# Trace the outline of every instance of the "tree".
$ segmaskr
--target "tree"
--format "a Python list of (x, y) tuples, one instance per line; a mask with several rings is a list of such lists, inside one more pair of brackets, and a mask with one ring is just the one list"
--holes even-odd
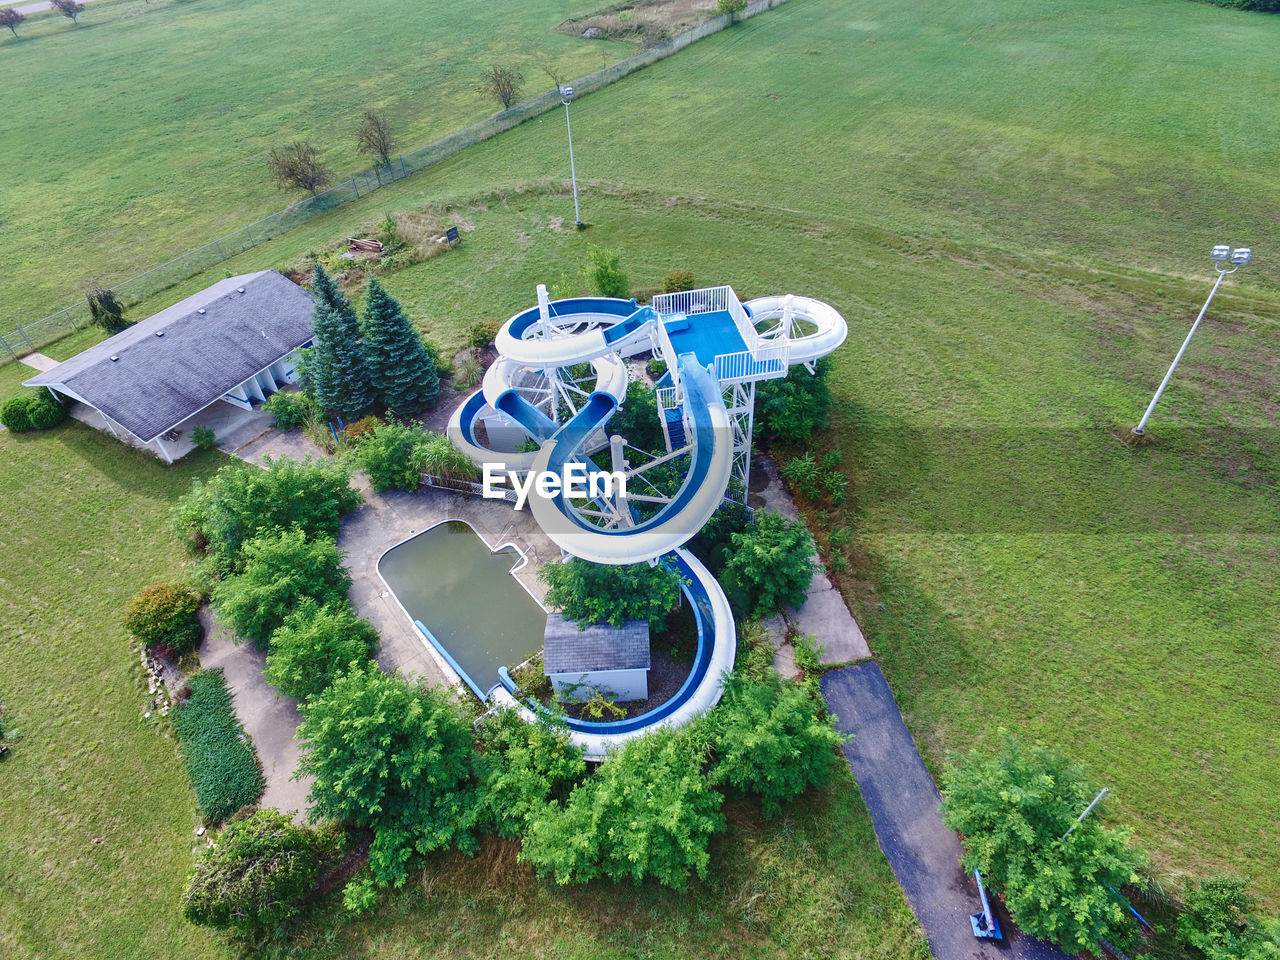
[(313, 196), (331, 180), (331, 172), (320, 162), (318, 149), (308, 141), (294, 141), (283, 147), (273, 148), (267, 162), (270, 170), (280, 189), (296, 187), (308, 190)]
[(761, 382), (757, 387), (754, 436), (758, 437), (776, 438), (788, 444), (802, 444), (808, 441), (814, 430), (827, 428), (830, 402), (830, 391), (826, 379), (831, 366), (830, 358), (824, 357), (816, 362), (814, 375), (799, 366), (793, 368), (785, 378)]
[(518, 97), (525, 77), (519, 70), (494, 63), (482, 76), (481, 91), (502, 104), (503, 109), (509, 109)]
[(296, 734), (304, 749), (298, 773), (316, 777), (310, 794), (312, 818), (329, 817), (375, 832), (369, 858), (371, 879), (347, 885), (346, 900), (353, 909), (372, 905), (375, 887), (404, 885), (412, 861), (427, 853), (454, 845), (469, 853), (476, 846), (471, 830), (476, 818), (476, 792), (471, 775), (474, 751), (470, 719), (447, 692), (397, 675), (388, 676), (372, 664), (351, 669), (300, 707), (304, 718)]
[(87, 296), (92, 322), (108, 333), (113, 335), (126, 329), (131, 324), (123, 318), (123, 308), (112, 290), (94, 286), (88, 291)]
[(731, 677), (720, 703), (710, 716), (716, 760), (711, 776), (714, 783), (726, 783), (760, 798), (766, 819), (780, 814), (783, 804), (791, 801), (810, 787), (827, 787), (839, 765), (836, 750), (843, 741), (822, 705), (808, 688), (783, 682), (774, 672), (754, 678), (738, 671)]
[(439, 378), (436, 368), (419, 335), (403, 312), (399, 303), (386, 292), (374, 277), (369, 283), (365, 301), (362, 327), (364, 355), (371, 380), (382, 402), (390, 412), (398, 416), (408, 416), (434, 404), (439, 392)]
[(85, 5), (74, 0), (50, 0), (52, 8), (56, 10), (65, 17), (72, 19), (73, 23), (78, 24), (78, 17), (85, 9)]
[(321, 407), (336, 411), (344, 417), (351, 418), (373, 405), (377, 398), (360, 343), (360, 329), (354, 308), (319, 263), (314, 263), (312, 289), (314, 304), (312, 324), (314, 336), (307, 363), (310, 390)]
[(25, 15), (15, 8), (11, 7), (0, 10), (0, 27), (6, 27), (10, 29), (14, 37), (17, 38), (16, 27), (26, 20)]
[(344, 603), (352, 580), (340, 561), (342, 557), (333, 540), (327, 537), (309, 541), (301, 529), (265, 535), (246, 542), (243, 547), (243, 572), (229, 576), (215, 585), (211, 593), (211, 601), (218, 614), (237, 635), (264, 647), (289, 614), (309, 598), (321, 605)]
[(704, 753), (675, 731), (660, 730), (630, 741), (622, 751), (609, 755), (593, 776), (575, 788), (563, 809), (553, 804), (544, 806), (531, 818), (519, 859), (532, 863), (540, 876), (553, 875), (559, 884), (582, 883), (602, 876), (616, 882), (629, 878), (638, 886), (647, 876), (682, 891), (691, 875), (705, 878), (710, 857), (707, 848), (710, 835), (724, 828), (725, 818), (718, 812), (724, 798), (701, 775)]
[(179, 654), (188, 652), (196, 647), (203, 635), (203, 629), (197, 615), (203, 600), (198, 593), (180, 584), (156, 583), (144, 589), (130, 600), (123, 618), (124, 627), (149, 649), (162, 645), (169, 647)]
[(813, 560), (814, 543), (803, 523), (790, 521), (775, 512), (760, 512), (755, 523), (742, 532), (731, 534), (732, 554), (724, 566), (723, 579), (727, 590), (736, 602), (749, 609), (754, 618), (768, 617), (787, 607), (797, 608), (803, 605), (808, 587), (816, 566)]
[(1059, 943), (1066, 952), (1095, 951), (1100, 937), (1123, 945), (1130, 931), (1126, 910), (1108, 889), (1143, 882), (1139, 872), (1146, 858), (1129, 844), (1130, 831), (1104, 826), (1105, 810), (1097, 806), (1081, 824), (1075, 820), (1099, 792), (1082, 771), (1061, 752), (1039, 744), (1026, 750), (1009, 734), (1001, 730), (1002, 742), (996, 755), (986, 756), (974, 751), (965, 757), (953, 756), (943, 778), (944, 823), (965, 836), (965, 850), (962, 861), (966, 870), (980, 869), (988, 886), (1003, 894), (1011, 916), (1027, 934)]
[(667, 616), (679, 600), (681, 581), (676, 573), (664, 565), (651, 566), (646, 563), (616, 566), (594, 563), (574, 557), (569, 562), (545, 564), (539, 572), (540, 577), (549, 587), (545, 602), (559, 609), (566, 618), (577, 622), (582, 629), (591, 624), (607, 622), (618, 628), (627, 620), (649, 620), (651, 630), (663, 630)]
[(390, 163), (391, 155), (397, 147), (397, 142), (389, 121), (383, 113), (370, 108), (363, 113), (357, 132), (357, 145), (358, 151), (372, 158), (379, 164), (384, 166)]
[(203, 851), (190, 874), (182, 900), (183, 915), (189, 922), (221, 929), (233, 929), (248, 933), (273, 926), (296, 915), (301, 898), (313, 889), (321, 871), (325, 854), (333, 847), (333, 840), (311, 829), (295, 825), (287, 816), (273, 809), (260, 809), (244, 819), (232, 821), (218, 837), (216, 844)]
[(717, 0), (716, 11), (718, 15), (726, 15), (730, 17), (731, 22), (737, 22), (738, 16), (747, 8), (747, 0)]
[(298, 461), (285, 457), (264, 460), (265, 469), (240, 462), (222, 467), (209, 481), (196, 481), (175, 508), (174, 523), (179, 535), (209, 554), (220, 569), (233, 571), (242, 568), (241, 546), (252, 537), (298, 529), (311, 539), (337, 536), (341, 516), (362, 503), (361, 494), (349, 486), (349, 470), (336, 460)]
[(481, 825), (508, 839), (518, 839), (524, 834), (529, 821), (549, 803), (562, 804), (573, 787), (587, 772), (580, 750), (571, 744), (566, 730), (553, 727), (544, 722), (528, 723), (514, 710), (501, 710), (478, 727), (478, 738), (482, 751), (475, 756), (476, 771), (480, 786), (479, 803)]
[(1280, 956), (1280, 919), (1267, 921), (1254, 915), (1257, 899), (1247, 890), (1247, 880), (1225, 876), (1218, 876), (1201, 881), (1194, 886), (1188, 882), (1184, 897), (1184, 907), (1178, 918), (1176, 936), (1177, 942), (1190, 951), (1190, 956), (1207, 960), (1277, 960)]
[(626, 299), (630, 297), (629, 282), (620, 265), (620, 254), (616, 251), (592, 245), (589, 250), (590, 272), (591, 279), (598, 293), (602, 296)]
[(355, 615), (346, 602), (323, 606), (310, 598), (301, 601), (293, 612), (289, 613), (270, 638), (264, 678), (282, 693), (301, 701), (326, 689), (334, 678), (349, 668), (352, 663), (363, 663), (369, 660), (379, 641), (378, 634), (372, 625)]
[(637, 381), (631, 381), (628, 385), (624, 401), (609, 420), (607, 429), (610, 434), (623, 436), (632, 447), (652, 453), (665, 452), (665, 442), (656, 402), (656, 394), (653, 389)]
[(373, 489), (379, 493), (392, 489), (415, 490), (421, 485), (420, 449), (426, 436), (426, 432), (418, 426), (387, 421), (378, 425), (371, 434), (361, 439), (356, 455), (357, 461), (368, 476)]

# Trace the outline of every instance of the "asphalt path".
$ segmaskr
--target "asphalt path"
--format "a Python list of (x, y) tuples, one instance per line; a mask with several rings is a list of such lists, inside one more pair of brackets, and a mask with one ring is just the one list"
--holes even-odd
[(960, 868), (961, 845), (956, 834), (942, 824), (940, 795), (908, 731), (882, 672), (874, 662), (866, 662), (825, 673), (821, 681), (822, 692), (841, 732), (854, 738), (842, 748), (871, 815), (878, 841), (923, 928), (935, 958), (945, 960), (1072, 960), (1057, 947), (1019, 933), (1003, 912), (993, 904), (1006, 939), (1000, 943), (974, 938), (969, 917), (981, 908), (976, 882)]

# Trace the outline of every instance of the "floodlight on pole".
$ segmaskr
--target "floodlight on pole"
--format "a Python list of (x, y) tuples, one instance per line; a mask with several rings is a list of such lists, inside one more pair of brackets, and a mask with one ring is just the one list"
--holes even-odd
[(1144, 436), (1147, 423), (1208, 309), (1224, 277), (1234, 272), (1251, 261), (1252, 253), (1251, 248), (1243, 247), (1232, 250), (1228, 245), (1215, 245), (1210, 254), (1217, 277), (1215, 283), (1197, 317), (1138, 425), (1131, 429), (1132, 436), (1139, 437)]
[(582, 229), (583, 225), (580, 216), (579, 201), (573, 150), (569, 106), (574, 96), (574, 88), (570, 86), (560, 86), (558, 90), (566, 115), (566, 124), (568, 135), (569, 152), (575, 209), (575, 221), (577, 229)]

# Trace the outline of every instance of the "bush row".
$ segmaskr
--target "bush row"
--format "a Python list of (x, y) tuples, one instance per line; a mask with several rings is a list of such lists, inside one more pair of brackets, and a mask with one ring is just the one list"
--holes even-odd
[(34, 392), (9, 398), (0, 407), (0, 421), (7, 430), (14, 432), (49, 429), (63, 422), (67, 416), (67, 411), (47, 390), (41, 389)]

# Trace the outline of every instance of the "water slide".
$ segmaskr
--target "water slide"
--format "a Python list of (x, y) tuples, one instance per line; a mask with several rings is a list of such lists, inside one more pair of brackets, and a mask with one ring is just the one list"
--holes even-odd
[[(652, 308), (613, 298), (578, 298), (550, 302), (539, 286), (539, 305), (511, 318), (494, 338), (499, 357), (486, 373), (482, 387), (456, 410), (448, 428), (454, 444), (479, 464), (492, 463), (510, 470), (564, 474), (565, 466), (577, 462), (598, 470), (588, 456), (606, 441), (608, 421), (625, 399), (628, 377), (623, 355), (658, 343), (662, 317)], [(593, 761), (651, 728), (682, 725), (718, 702), (724, 677), (733, 668), (737, 634), (727, 599), (711, 572), (680, 546), (698, 531), (720, 506), (733, 467), (733, 425), (712, 365), (704, 366), (693, 352), (675, 354), (667, 338), (668, 356), (682, 395), (689, 469), (678, 491), (653, 516), (637, 520), (621, 497), (611, 505), (620, 522), (610, 527), (597, 526), (584, 517), (566, 495), (529, 498), (530, 509), (545, 533), (567, 553), (594, 562), (615, 565), (660, 560), (682, 576), (684, 593), (696, 616), (699, 640), (693, 668), (678, 694), (651, 712), (622, 721), (603, 723), (566, 719), (573, 742)], [(844, 320), (832, 307), (812, 299), (788, 296), (763, 298), (746, 304), (747, 315), (766, 328), (759, 341), (767, 347), (774, 337), (789, 350), (789, 362), (808, 364), (838, 347), (848, 333)], [(531, 373), (556, 371), (590, 363), (596, 385), (566, 422), (560, 423), (521, 393)], [(476, 429), (482, 415), (500, 415), (502, 423), (514, 423), (540, 446), (536, 451), (502, 452), (483, 442)], [(516, 699), (517, 689), (504, 669), (501, 684), (488, 693), (491, 704), (514, 707), (532, 722), (533, 710)]]

